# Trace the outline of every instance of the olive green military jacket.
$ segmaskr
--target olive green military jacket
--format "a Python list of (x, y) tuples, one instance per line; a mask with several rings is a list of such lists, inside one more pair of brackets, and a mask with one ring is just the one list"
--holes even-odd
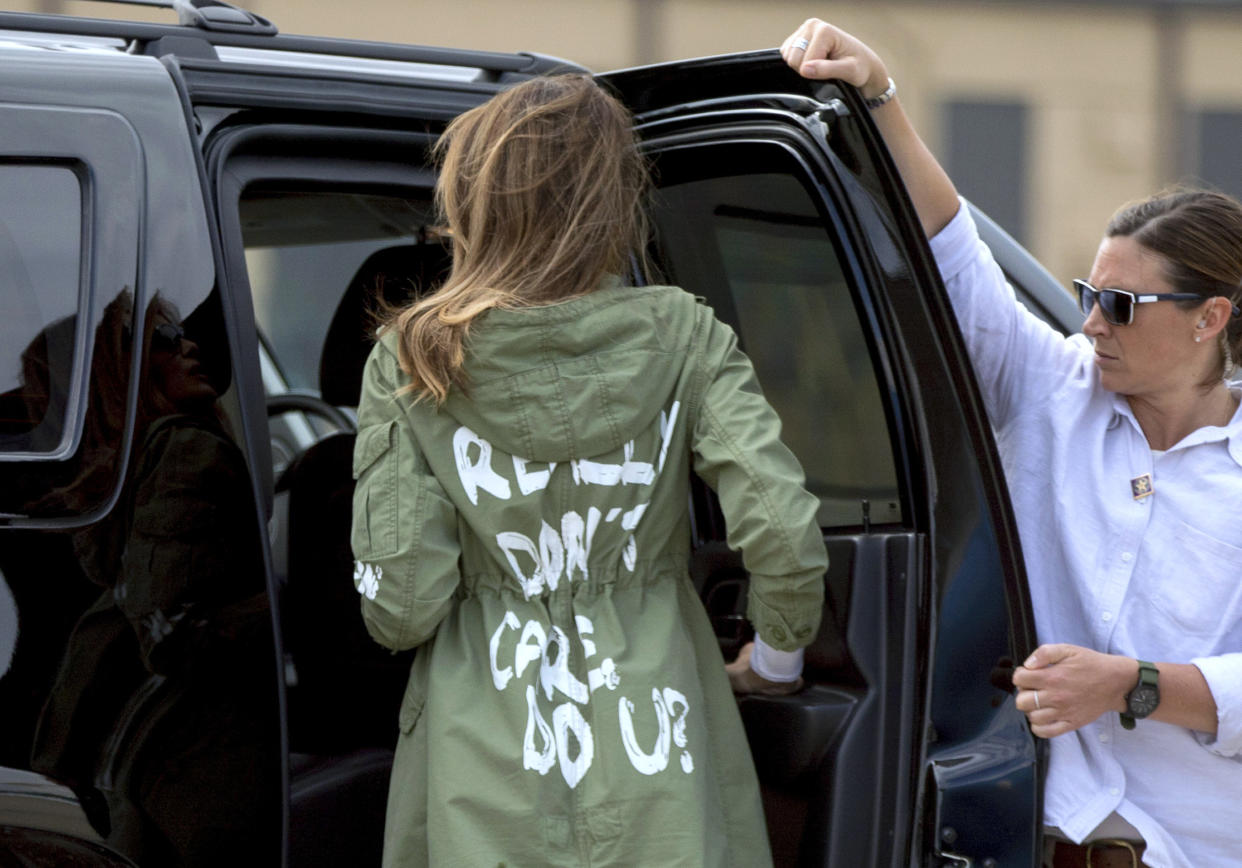
[(475, 323), (468, 345), (469, 395), (454, 391), (441, 408), (396, 393), (408, 381), (399, 368), (392, 332), (375, 347), (366, 366), (354, 463), (356, 487), (352, 539), (364, 619), (373, 637), (392, 650), (420, 646), (400, 713), (400, 733), (387, 808), (386, 866), (760, 866), (771, 863), (755, 773), (715, 636), (689, 578), (688, 478), (692, 470), (717, 491), (727, 521), (729, 545), (741, 550), (750, 575), (749, 617), (767, 643), (784, 651), (810, 644), (818, 628), (827, 560), (813, 497), (804, 490), (801, 467), (779, 439), (780, 426), (732, 332), (694, 298), (676, 287), (631, 288), (613, 282), (586, 296), (544, 307), (490, 311)]

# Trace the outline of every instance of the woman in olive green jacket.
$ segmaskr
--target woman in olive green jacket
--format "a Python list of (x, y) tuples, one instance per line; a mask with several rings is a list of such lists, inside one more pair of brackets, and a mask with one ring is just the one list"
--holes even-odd
[(562, 76), (523, 83), (453, 122), (440, 144), (441, 180), (436, 193), (454, 241), (454, 266), (445, 287), (393, 317), (368, 361), (359, 416), (353, 539), (364, 618), (374, 638), (391, 649), (419, 648), (401, 710), (385, 837), (386, 866), (760, 866), (771, 863), (754, 769), (713, 632), (688, 576), (688, 479), (693, 470), (718, 492), (734, 545), (750, 571), (749, 616), (761, 641), (732, 674), (737, 689), (796, 690), (802, 656), (819, 626), (826, 553), (800, 467), (779, 439), (779, 424), (731, 330), (680, 288), (623, 286), (614, 276), (646, 242), (640, 207), (647, 179), (626, 111), (587, 77)]

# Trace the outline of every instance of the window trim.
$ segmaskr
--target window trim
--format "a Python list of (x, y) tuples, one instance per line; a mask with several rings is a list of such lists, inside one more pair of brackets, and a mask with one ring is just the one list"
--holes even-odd
[[(111, 110), (62, 106), (35, 106), (0, 103), (0, 119), (6, 131), (0, 150), (0, 163), (66, 166), (74, 172), (79, 183), (81, 216), (78, 300), (74, 338), (75, 343), (66, 410), (66, 424), (61, 444), (51, 452), (0, 452), (0, 465), (7, 467), (63, 462), (79, 452), (84, 436), (93, 357), (93, 336), (105, 303), (125, 288), (134, 295), (133, 333), (138, 333), (147, 298), (139, 267), (139, 253), (145, 232), (145, 197), (144, 162), (138, 134), (127, 118)], [(109, 493), (81, 514), (51, 517), (0, 511), (0, 525), (64, 527), (89, 523), (111, 508), (120, 491), (134, 434), (132, 428), (137, 399), (141, 353), (131, 353), (124, 422), (116, 478)]]

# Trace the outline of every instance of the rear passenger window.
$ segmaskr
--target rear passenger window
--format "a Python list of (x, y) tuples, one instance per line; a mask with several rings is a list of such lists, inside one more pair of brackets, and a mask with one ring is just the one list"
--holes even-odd
[(63, 458), (73, 450), (74, 430), (70, 408), (81, 399), (83, 372), (79, 319), (81, 292), (82, 194), (77, 175), (70, 165), (0, 164), (0, 274), (4, 274), (0, 323), (0, 454), (17, 454), (25, 458)]
[[(789, 159), (789, 171), (756, 172), (753, 158), (724, 146), (709, 161), (696, 151), (662, 154), (659, 167), (662, 183), (654, 213), (665, 279), (706, 298), (720, 317), (737, 331), (741, 344), (754, 363), (763, 390), (783, 421), (783, 438), (804, 465), (809, 489), (820, 498), (819, 520), (822, 527), (848, 527), (865, 523), (899, 523), (902, 518), (893, 450), (872, 356), (836, 244), (824, 227), (832, 224), (820, 214)], [(740, 167), (747, 174), (720, 174)]]

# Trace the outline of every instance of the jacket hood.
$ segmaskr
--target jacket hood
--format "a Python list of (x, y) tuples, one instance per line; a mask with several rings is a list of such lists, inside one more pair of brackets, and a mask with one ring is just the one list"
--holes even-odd
[[(453, 390), (438, 413), (449, 415), (509, 454), (543, 462), (558, 462), (602, 455), (618, 448), (652, 425), (676, 388), (701, 307), (693, 296), (673, 286), (625, 287), (614, 277), (593, 293), (557, 304), (512, 310), (495, 308), (478, 318), (468, 338), (465, 368), (470, 380), (467, 391)], [(394, 352), (395, 335), (388, 333), (383, 342)]]

